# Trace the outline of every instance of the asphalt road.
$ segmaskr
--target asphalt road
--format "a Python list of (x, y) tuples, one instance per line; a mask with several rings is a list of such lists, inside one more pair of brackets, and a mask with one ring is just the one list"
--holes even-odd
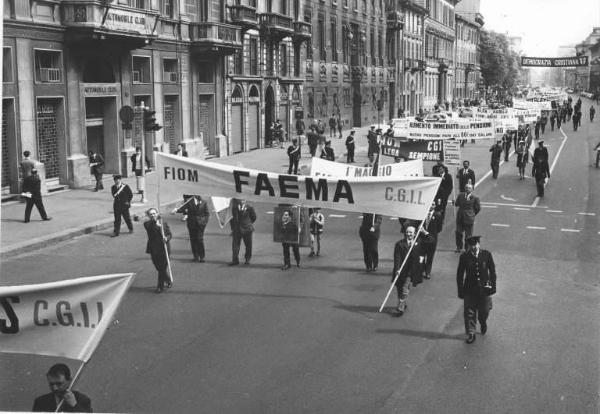
[[(461, 301), (456, 297), (455, 274), (457, 262), (450, 205), (431, 279), (411, 291), (408, 312), (400, 319), (377, 311), (390, 283), (393, 243), (400, 238), (398, 221), (385, 218), (380, 245), (381, 264), (378, 273), (365, 273), (358, 231), (359, 215), (328, 211), (321, 258), (307, 258), (308, 249), (302, 249), (302, 266), (283, 273), (281, 245), (272, 242), (273, 207), (260, 203), (252, 265), (229, 268), (231, 240), (227, 230), (220, 230), (213, 219), (207, 230), (207, 264), (192, 263), (184, 223), (175, 216), (166, 216), (174, 231), (173, 252), (175, 287), (162, 296), (153, 293), (157, 275), (145, 251), (145, 233), (139, 222), (133, 234), (111, 239), (108, 231), (84, 236), (44, 250), (2, 261), (2, 277), (5, 284), (43, 282), (96, 274), (134, 272), (138, 275), (116, 318), (75, 387), (91, 397), (95, 411), (112, 412), (285, 413), (395, 413), (598, 413), (600, 336), (599, 308), (600, 266), (600, 170), (591, 167), (591, 145), (597, 141), (597, 127), (585, 123), (582, 130), (573, 134), (569, 125), (561, 132), (545, 132), (551, 160), (560, 152), (543, 200), (536, 200), (534, 180), (519, 181), (514, 158), (502, 165), (499, 180), (485, 179), (475, 190), (485, 205), (476, 222), (476, 232), (483, 235), (482, 247), (493, 251), (498, 273), (498, 288), (488, 334), (471, 345), (465, 345)], [(44, 374), (55, 358), (0, 353), (0, 410), (30, 410), (34, 396), (47, 392)], [(487, 144), (478, 144), (487, 158)]]

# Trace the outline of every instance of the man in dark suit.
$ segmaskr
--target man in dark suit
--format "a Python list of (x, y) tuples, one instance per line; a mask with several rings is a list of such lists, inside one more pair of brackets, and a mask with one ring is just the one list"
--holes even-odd
[(150, 254), (153, 263), (158, 273), (157, 287), (154, 293), (161, 294), (166, 286), (168, 288), (172, 287), (172, 282), (168, 273), (169, 260), (167, 254), (170, 254), (170, 242), (172, 234), (168, 225), (159, 215), (155, 208), (150, 208), (146, 213), (149, 219), (144, 224), (148, 237), (146, 253)]
[(346, 138), (346, 140), (345, 144), (347, 149), (347, 163), (354, 163), (355, 145), (355, 131), (354, 129), (350, 131), (350, 135)]
[(289, 163), (288, 174), (292, 174), (298, 175), (298, 165), (301, 158), (301, 148), (299, 144), (297, 138), (292, 138), (292, 144), (287, 149), (287, 154), (289, 158)]
[(359, 229), (359, 235), (362, 241), (364, 262), (366, 266), (366, 271), (376, 271), (378, 266), (378, 241), (380, 237), (380, 229), (382, 222), (382, 216), (380, 215), (369, 213), (363, 213), (362, 223)]
[(455, 239), (456, 239), (456, 252), (462, 252), (463, 246), (463, 233), (465, 240), (472, 236), (475, 217), (479, 212), (481, 208), (479, 199), (473, 192), (473, 187), (470, 183), (465, 185), (465, 192), (460, 192), (455, 201), (457, 207)]
[(202, 263), (205, 262), (205, 247), (203, 239), (206, 225), (207, 225), (210, 215), (207, 203), (198, 195), (184, 195), (185, 204), (176, 211), (179, 213), (183, 213), (186, 218), (186, 223), (190, 239), (190, 243), (194, 261)]
[[(429, 242), (428, 230), (422, 229), (422, 233), (427, 240), (417, 236), (415, 227), (409, 224), (404, 231), (405, 237), (395, 244), (394, 253), (394, 265), (392, 275), (392, 281), (399, 276), (395, 284), (397, 291), (398, 297), (397, 316), (402, 316), (407, 308), (406, 301), (408, 297), (411, 283), (415, 286), (422, 282), (422, 278), (425, 265), (425, 258), (426, 254), (425, 247), (426, 242)], [(406, 262), (402, 268), (401, 266), (407, 256)]]
[(31, 170), (31, 175), (25, 178), (23, 184), (23, 195), (27, 198), (26, 204), (24, 222), (29, 224), (33, 204), (37, 208), (42, 220), (47, 221), (52, 219), (48, 217), (43, 204), (41, 190), (41, 181), (35, 168)]
[(491, 161), (492, 175), (494, 179), (497, 179), (499, 171), (499, 167), (502, 154), (503, 147), (502, 140), (497, 140), (496, 144), (493, 145), (489, 150), (491, 153)]
[(183, 145), (184, 144), (178, 144), (177, 146), (177, 150), (172, 154), (177, 155), (183, 157), (188, 157), (188, 153), (185, 149)]
[(104, 171), (104, 160), (102, 156), (92, 151), (89, 151), (89, 158), (91, 173), (95, 178), (96, 184), (94, 191), (103, 190), (102, 178)]
[(282, 213), (282, 220), (280, 226), (280, 231), (283, 241), (282, 243), (284, 259), (284, 266), (280, 269), (285, 270), (291, 268), (290, 251), (290, 247), (293, 251), (293, 252), (297, 267), (300, 267), (300, 257), (298, 239), (298, 226), (293, 222), (290, 210), (284, 210)]
[(60, 411), (65, 412), (93, 412), (90, 398), (80, 392), (71, 390), (71, 375), (69, 367), (64, 364), (60, 363), (52, 366), (46, 374), (48, 382), (51, 392), (36, 398), (33, 405), (32, 412), (55, 412), (59, 404), (61, 404)]
[(232, 199), (232, 218), (230, 222), (233, 240), (232, 241), (232, 262), (228, 265), (233, 266), (239, 264), (239, 253), (241, 245), (241, 241), (243, 240), (245, 247), (245, 264), (249, 265), (252, 254), (252, 240), (254, 228), (253, 224), (256, 220), (256, 214), (254, 208), (247, 204), (246, 200), (240, 199)]
[(23, 153), (23, 157), (24, 157), (20, 163), (22, 175), (23, 179), (31, 175), (31, 170), (35, 169), (36, 165), (35, 161), (29, 156), (31, 155), (30, 151), (24, 151)]
[(121, 175), (114, 175), (113, 178), (115, 183), (110, 190), (113, 197), (114, 227), (114, 231), (111, 237), (116, 237), (120, 234), (121, 221), (121, 217), (123, 218), (129, 230), (129, 233), (133, 233), (133, 225), (131, 219), (129, 210), (133, 196), (131, 189), (126, 183), (123, 183)]
[(489, 313), (492, 308), (492, 300), (491, 296), (496, 293), (496, 275), (495, 266), (492, 255), (489, 251), (480, 249), (480, 236), (471, 236), (467, 241), (469, 249), (460, 256), (457, 272), (457, 279), (458, 297), (464, 301), (464, 320), (467, 337), (466, 343), (470, 344), (475, 341), (476, 318), (479, 322), (482, 336), (487, 332), (487, 321)]
[(459, 192), (465, 192), (465, 186), (469, 181), (474, 187), (475, 183), (475, 174), (473, 170), (469, 168), (470, 162), (466, 160), (463, 163), (463, 169), (459, 170), (457, 177), (459, 181)]
[(142, 158), (142, 152), (141, 147), (136, 147), (136, 153), (132, 154), (130, 158), (132, 165), (132, 170), (136, 177), (136, 185), (137, 191), (141, 196), (141, 202), (145, 202), (144, 193), (145, 190), (144, 169), (149, 169), (150, 163), (147, 157)]
[(315, 126), (311, 125), (307, 134), (307, 140), (311, 157), (315, 157), (318, 144), (319, 144), (319, 136), (315, 131)]
[(546, 178), (550, 179), (550, 171), (548, 161), (542, 156), (538, 156), (537, 158), (534, 156), (532, 171), (532, 176), (536, 179), (537, 195), (539, 197), (543, 197)]
[(442, 228), (445, 218), (446, 209), (448, 201), (453, 189), (453, 180), (451, 176), (448, 172), (447, 167), (442, 164), (441, 167), (436, 170), (439, 176), (442, 180), (439, 187), (434, 200), (436, 207), (441, 214), (440, 221), (440, 227), (439, 231), (441, 232)]

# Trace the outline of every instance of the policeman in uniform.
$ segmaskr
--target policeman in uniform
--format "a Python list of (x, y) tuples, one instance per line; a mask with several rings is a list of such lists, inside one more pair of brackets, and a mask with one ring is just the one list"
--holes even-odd
[(464, 301), (464, 316), (465, 330), (467, 335), (466, 344), (472, 344), (475, 340), (476, 319), (480, 322), (481, 334), (484, 335), (487, 331), (487, 321), (489, 313), (492, 308), (492, 300), (491, 296), (496, 293), (496, 274), (494, 261), (490, 252), (480, 248), (480, 236), (472, 236), (467, 239), (468, 250), (461, 255), (459, 261), (456, 280), (457, 279), (458, 297)]

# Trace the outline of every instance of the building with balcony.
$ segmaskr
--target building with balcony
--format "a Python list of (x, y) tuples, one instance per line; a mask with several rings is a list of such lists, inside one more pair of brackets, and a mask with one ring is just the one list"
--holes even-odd
[(587, 56), (589, 64), (588, 66), (575, 68), (574, 81), (576, 91), (585, 91), (594, 93), (600, 90), (600, 27), (594, 27), (592, 32), (580, 43), (575, 46), (577, 56)]
[(450, 105), (453, 100), (454, 80), (454, 50), (456, 21), (455, 16), (455, 6), (462, 0), (426, 0), (426, 7), (430, 12), (425, 20), (425, 54), (426, 66), (424, 82), (424, 107), (425, 111), (432, 110), (436, 106)]
[(465, 103), (466, 100), (471, 100), (479, 98), (479, 91), (478, 86), (481, 80), (481, 73), (479, 47), (480, 31), (484, 23), (483, 17), (480, 13), (480, 0), (463, 0), (455, 6), (456, 21), (455, 54), (454, 91), (453, 95), (455, 101)]

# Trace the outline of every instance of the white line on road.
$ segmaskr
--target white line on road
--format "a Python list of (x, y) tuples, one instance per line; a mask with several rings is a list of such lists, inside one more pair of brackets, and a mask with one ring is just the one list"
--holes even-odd
[(266, 214), (274, 214), (274, 211), (267, 211)]
[[(522, 207), (531, 208), (531, 206), (530, 205), (516, 204), (509, 203), (491, 202), (482, 202), (480, 203), (483, 207), (483, 205), (497, 205), (501, 206), (518, 207)], [(548, 207), (544, 206), (540, 206), (537, 208), (541, 208), (545, 209)]]
[(482, 207), (487, 208), (496, 208), (499, 206), (491, 205), (481, 205)]
[(595, 213), (581, 212), (576, 213), (579, 215), (590, 216), (594, 216), (596, 215)]
[[(480, 180), (475, 183), (474, 188), (477, 188), (485, 179), (491, 175), (493, 171), (490, 169), (484, 176), (480, 178)], [(502, 166), (505, 162), (503, 159), (499, 164), (499, 166)], [(514, 150), (510, 152), (509, 157), (511, 157), (515, 152)]]
[(346, 216), (347, 215), (331, 214), (330, 213), (329, 217), (338, 218), (345, 218)]
[(492, 223), (491, 226), (498, 227), (510, 227), (510, 225), (506, 224), (502, 224)]
[(561, 210), (546, 210), (546, 212), (551, 213), (563, 213), (563, 211)]
[(546, 230), (546, 227), (529, 226), (527, 226), (527, 229), (538, 230)]
[(560, 230), (563, 232), (569, 232), (578, 233), (581, 231), (577, 229), (564, 229), (564, 228)]
[(514, 207), (516, 208), (512, 208), (515, 210), (528, 211), (530, 211), (530, 208)]

